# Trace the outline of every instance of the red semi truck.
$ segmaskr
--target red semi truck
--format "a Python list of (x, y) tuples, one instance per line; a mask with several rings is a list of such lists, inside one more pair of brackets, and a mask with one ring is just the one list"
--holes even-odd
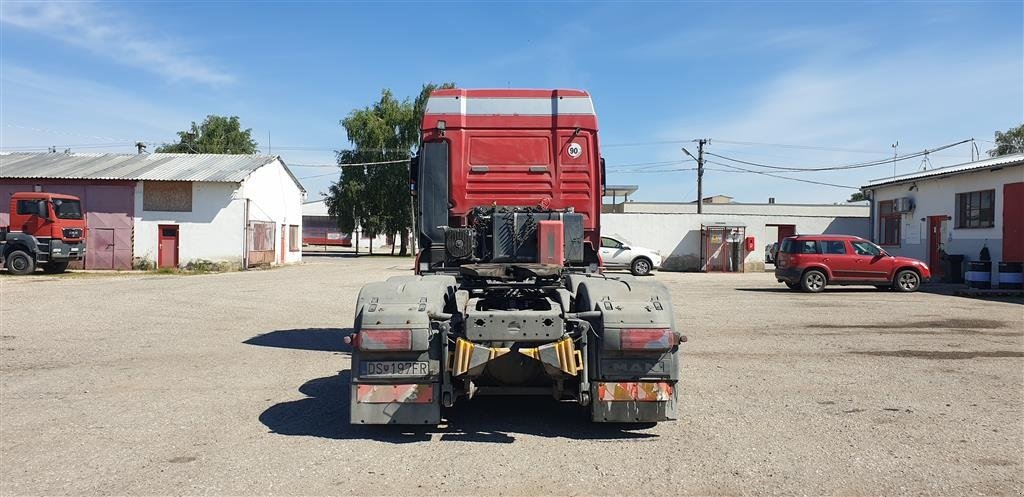
[(0, 226), (0, 261), (11, 274), (23, 275), (33, 273), (39, 266), (47, 273), (60, 273), (65, 271), (71, 261), (81, 260), (84, 256), (86, 228), (80, 199), (74, 196), (39, 192), (18, 192), (11, 195), (8, 226)]
[(578, 90), (482, 90), (450, 89), (435, 91), (428, 99), (421, 128), (422, 145), (410, 165), (415, 197), (416, 230), (420, 247), (413, 274), (364, 285), (356, 302), (354, 333), (345, 339), (352, 347), (350, 422), (354, 424), (439, 424), (442, 410), (461, 400), (489, 394), (538, 394), (578, 402), (595, 422), (653, 422), (676, 419), (679, 346), (685, 339), (676, 326), (668, 290), (653, 278), (599, 274), (600, 220), (604, 174), (598, 143), (596, 114), (589, 93)]

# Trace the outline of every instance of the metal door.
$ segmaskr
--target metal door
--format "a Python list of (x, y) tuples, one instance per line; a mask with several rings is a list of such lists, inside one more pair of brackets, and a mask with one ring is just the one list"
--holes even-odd
[(178, 267), (179, 259), (178, 260), (179, 242), (179, 229), (178, 225), (158, 225), (158, 259), (157, 266), (160, 268), (171, 268)]
[(1003, 221), (1002, 260), (1009, 262), (1024, 262), (1024, 182), (1004, 184), (1003, 191)]
[(86, 244), (87, 250), (88, 267), (91, 269), (114, 269), (115, 237), (115, 229), (93, 228), (89, 232)]
[(943, 234), (945, 232), (944, 225), (947, 222), (948, 216), (929, 216), (928, 220), (929, 266), (933, 278), (937, 279), (942, 274), (942, 265), (940, 259), (940, 251), (942, 250)]
[(281, 236), (280, 249), (279, 264), (285, 264), (285, 260), (287, 248), (287, 229), (286, 225), (282, 224), (281, 227)]

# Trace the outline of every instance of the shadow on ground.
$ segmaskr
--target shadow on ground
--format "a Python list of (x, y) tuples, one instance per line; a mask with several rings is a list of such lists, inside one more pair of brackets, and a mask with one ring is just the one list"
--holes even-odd
[[(868, 286), (827, 286), (822, 293), (863, 293), (867, 292), (872, 293), (886, 292), (890, 290), (882, 290)], [(735, 288), (736, 291), (767, 293), (790, 293), (799, 294), (804, 292), (797, 290), (792, 290), (780, 283), (778, 287), (746, 288)]]
[(350, 346), (343, 343), (343, 338), (353, 332), (353, 328), (307, 328), (299, 329), (279, 330), (255, 336), (243, 342), (250, 345), (281, 348), (317, 351), (340, 352), (350, 352)]
[(370, 426), (349, 424), (350, 373), (346, 370), (334, 376), (312, 379), (298, 389), (306, 398), (276, 404), (265, 410), (258, 418), (271, 432), (282, 435), (309, 436), (333, 439), (366, 439), (392, 443), (408, 443), (429, 441), (434, 434), (440, 434), (440, 441), (480, 442), (487, 443), (511, 443), (515, 441), (515, 434), (527, 434), (549, 438), (558, 437), (573, 439), (639, 439), (656, 437), (656, 435), (639, 431), (654, 426), (650, 424), (631, 425), (591, 423), (583, 408), (574, 403), (560, 402), (541, 397), (482, 397), (467, 401), (463, 400), (444, 412), (445, 420), (441, 426)]

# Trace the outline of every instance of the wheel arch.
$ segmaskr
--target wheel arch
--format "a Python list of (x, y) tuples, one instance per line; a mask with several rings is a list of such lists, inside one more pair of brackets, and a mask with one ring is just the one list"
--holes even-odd
[(823, 265), (813, 265), (805, 267), (800, 274), (802, 278), (808, 271), (815, 270), (821, 271), (825, 276), (827, 283), (833, 279), (833, 275), (827, 266)]

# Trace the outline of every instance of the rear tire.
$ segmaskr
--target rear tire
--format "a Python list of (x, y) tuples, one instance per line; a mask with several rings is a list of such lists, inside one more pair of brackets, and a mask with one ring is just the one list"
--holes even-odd
[(48, 274), (59, 274), (64, 273), (67, 269), (69, 262), (66, 261), (62, 262), (53, 262), (45, 264), (42, 267), (43, 271)]
[(827, 284), (827, 279), (826, 274), (819, 270), (813, 269), (805, 272), (801, 279), (801, 288), (805, 291), (811, 293), (818, 293), (824, 290)]
[(35, 259), (29, 254), (22, 250), (15, 250), (6, 255), (6, 267), (11, 274), (18, 275), (24, 275), (33, 273), (35, 270)]
[(647, 275), (651, 272), (653, 265), (651, 261), (643, 257), (639, 257), (634, 259), (630, 266), (630, 270), (633, 275), (638, 276), (642, 276)]
[(920, 277), (914, 270), (901, 270), (896, 275), (893, 282), (892, 287), (896, 291), (909, 293), (917, 291), (921, 285)]

